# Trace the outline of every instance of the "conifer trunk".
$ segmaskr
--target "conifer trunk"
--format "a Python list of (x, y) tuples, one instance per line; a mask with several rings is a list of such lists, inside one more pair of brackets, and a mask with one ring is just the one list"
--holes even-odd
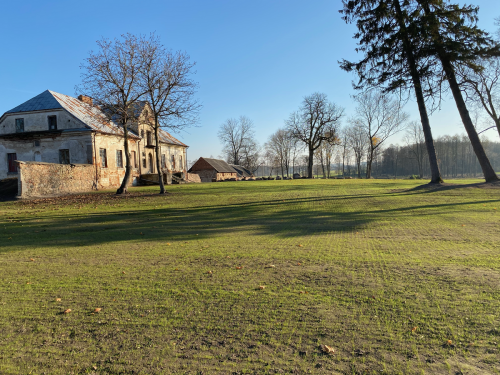
[(440, 60), (459, 112), (464, 126), (466, 130), (477, 158), (482, 169), (486, 182), (498, 181), (499, 179), (494, 171), (481, 143), (479, 137), (471, 119), (461, 92), (460, 88), (456, 79), (455, 71), (450, 59), (446, 53), (442, 45), (439, 33), (439, 27), (435, 18), (430, 11), (430, 7), (421, 0), (418, 0), (426, 15), (431, 17), (432, 24), (430, 26), (433, 40), (439, 60)]
[(407, 59), (409, 66), (420, 115), (422, 127), (429, 159), (431, 174), (431, 183), (443, 183), (440, 172), (435, 148), (429, 120), (427, 112), (420, 79), (417, 68), (413, 52), (400, 6), (399, 0), (394, 0), (393, 2), (395, 7), (397, 20), (403, 35), (403, 47), (407, 55)]

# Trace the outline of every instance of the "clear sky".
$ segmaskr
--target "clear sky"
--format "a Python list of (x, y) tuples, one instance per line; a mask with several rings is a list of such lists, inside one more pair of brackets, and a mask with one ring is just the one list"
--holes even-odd
[[(187, 159), (194, 160), (201, 156), (220, 156), (221, 146), (217, 138), (218, 127), (228, 118), (245, 115), (254, 121), (259, 142), (264, 143), (268, 138), (300, 104), (303, 97), (315, 92), (325, 92), (331, 100), (344, 107), (347, 115), (353, 113), (351, 75), (340, 70), (337, 61), (343, 58), (356, 60), (354, 35), (355, 27), (342, 22), (338, 11), (341, 7), (341, 0), (229, 0), (97, 1), (41, 1), (26, 0), (3, 2), (0, 26), (0, 113), (7, 111), (47, 89), (76, 97), (75, 86), (80, 83), (80, 65), (99, 38), (115, 38), (124, 33), (145, 34), (156, 32), (166, 46), (174, 50), (185, 50), (197, 64), (196, 78), (200, 86), (198, 97), (203, 106), (199, 126), (174, 135), (190, 146)], [(453, 103), (449, 99), (440, 112), (432, 115), (431, 124), (435, 135), (463, 133), (463, 127)], [(480, 7), (480, 26), (489, 31), (494, 31), (494, 19), (500, 16), (499, 0), (469, 0)], [(409, 102), (406, 108), (414, 120), (419, 120), (415, 102)], [(490, 138), (497, 140), (498, 136), (489, 130)], [(398, 141), (397, 135), (392, 141)]]

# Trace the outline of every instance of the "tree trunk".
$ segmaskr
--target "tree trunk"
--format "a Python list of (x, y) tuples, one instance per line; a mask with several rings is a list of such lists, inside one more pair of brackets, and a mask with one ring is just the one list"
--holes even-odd
[(399, 0), (394, 0), (393, 2), (396, 10), (397, 20), (403, 35), (403, 47), (407, 55), (407, 58), (413, 83), (423, 130), (427, 150), (429, 159), (431, 174), (431, 183), (443, 183), (440, 172), (429, 120), (427, 112), (421, 84), (421, 82), (413, 52), (412, 46), (408, 37), (406, 26), (400, 7)]
[(371, 178), (371, 171), (373, 159), (374, 150), (372, 146), (370, 148), (370, 153), (367, 161), (367, 165), (366, 178), (369, 179)]
[(163, 180), (163, 173), (161, 163), (161, 147), (159, 139), (159, 127), (158, 120), (159, 119), (155, 118), (155, 142), (156, 160), (157, 172), (159, 180), (160, 192), (160, 194), (165, 194), (166, 192)]
[(314, 154), (314, 150), (311, 148), (309, 148), (309, 152), (308, 169), (308, 178), (313, 178), (313, 170)]
[[(456, 79), (455, 71), (449, 57), (444, 50), (441, 43), (438, 26), (434, 18), (433, 17), (434, 23), (431, 25), (432, 29), (431, 31), (434, 35), (434, 42), (437, 54), (440, 60), (459, 112), (464, 126), (466, 130), (472, 145), (474, 151), (482, 169), (486, 182), (491, 182), (499, 180), (493, 169), (481, 143), (479, 137), (471, 119), (464, 100), (459, 86)], [(418, 1), (422, 6), (426, 15), (429, 16), (432, 14), (428, 5)]]
[(123, 125), (124, 135), (124, 149), (126, 165), (125, 171), (125, 175), (119, 188), (117, 189), (116, 194), (122, 194), (127, 193), (127, 189), (129, 182), (131, 174), (131, 169), (129, 152), (128, 135), (128, 129), (126, 121), (121, 125)]

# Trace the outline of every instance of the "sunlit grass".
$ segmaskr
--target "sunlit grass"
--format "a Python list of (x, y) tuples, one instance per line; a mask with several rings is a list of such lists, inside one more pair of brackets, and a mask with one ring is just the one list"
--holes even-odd
[[(500, 192), (498, 188), (448, 187), (436, 190), (416, 189), (420, 181), (362, 180), (303, 180), (295, 181), (265, 181), (171, 186), (169, 196), (156, 196), (156, 187), (136, 188), (125, 198), (104, 192), (50, 200), (0, 203), (1, 222), (0, 275), (0, 374), (82, 374), (311, 373), (384, 374), (499, 373), (500, 245), (499, 216)], [(331, 355), (321, 352), (321, 343), (336, 349)]]

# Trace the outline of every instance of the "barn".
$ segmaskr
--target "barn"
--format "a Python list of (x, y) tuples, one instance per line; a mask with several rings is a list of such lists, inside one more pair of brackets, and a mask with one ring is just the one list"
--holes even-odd
[(188, 171), (188, 173), (197, 174), (200, 178), (202, 182), (207, 182), (220, 181), (232, 179), (237, 179), (238, 175), (237, 171), (227, 163), (225, 161), (217, 159), (207, 158), (200, 157), (193, 165)]

